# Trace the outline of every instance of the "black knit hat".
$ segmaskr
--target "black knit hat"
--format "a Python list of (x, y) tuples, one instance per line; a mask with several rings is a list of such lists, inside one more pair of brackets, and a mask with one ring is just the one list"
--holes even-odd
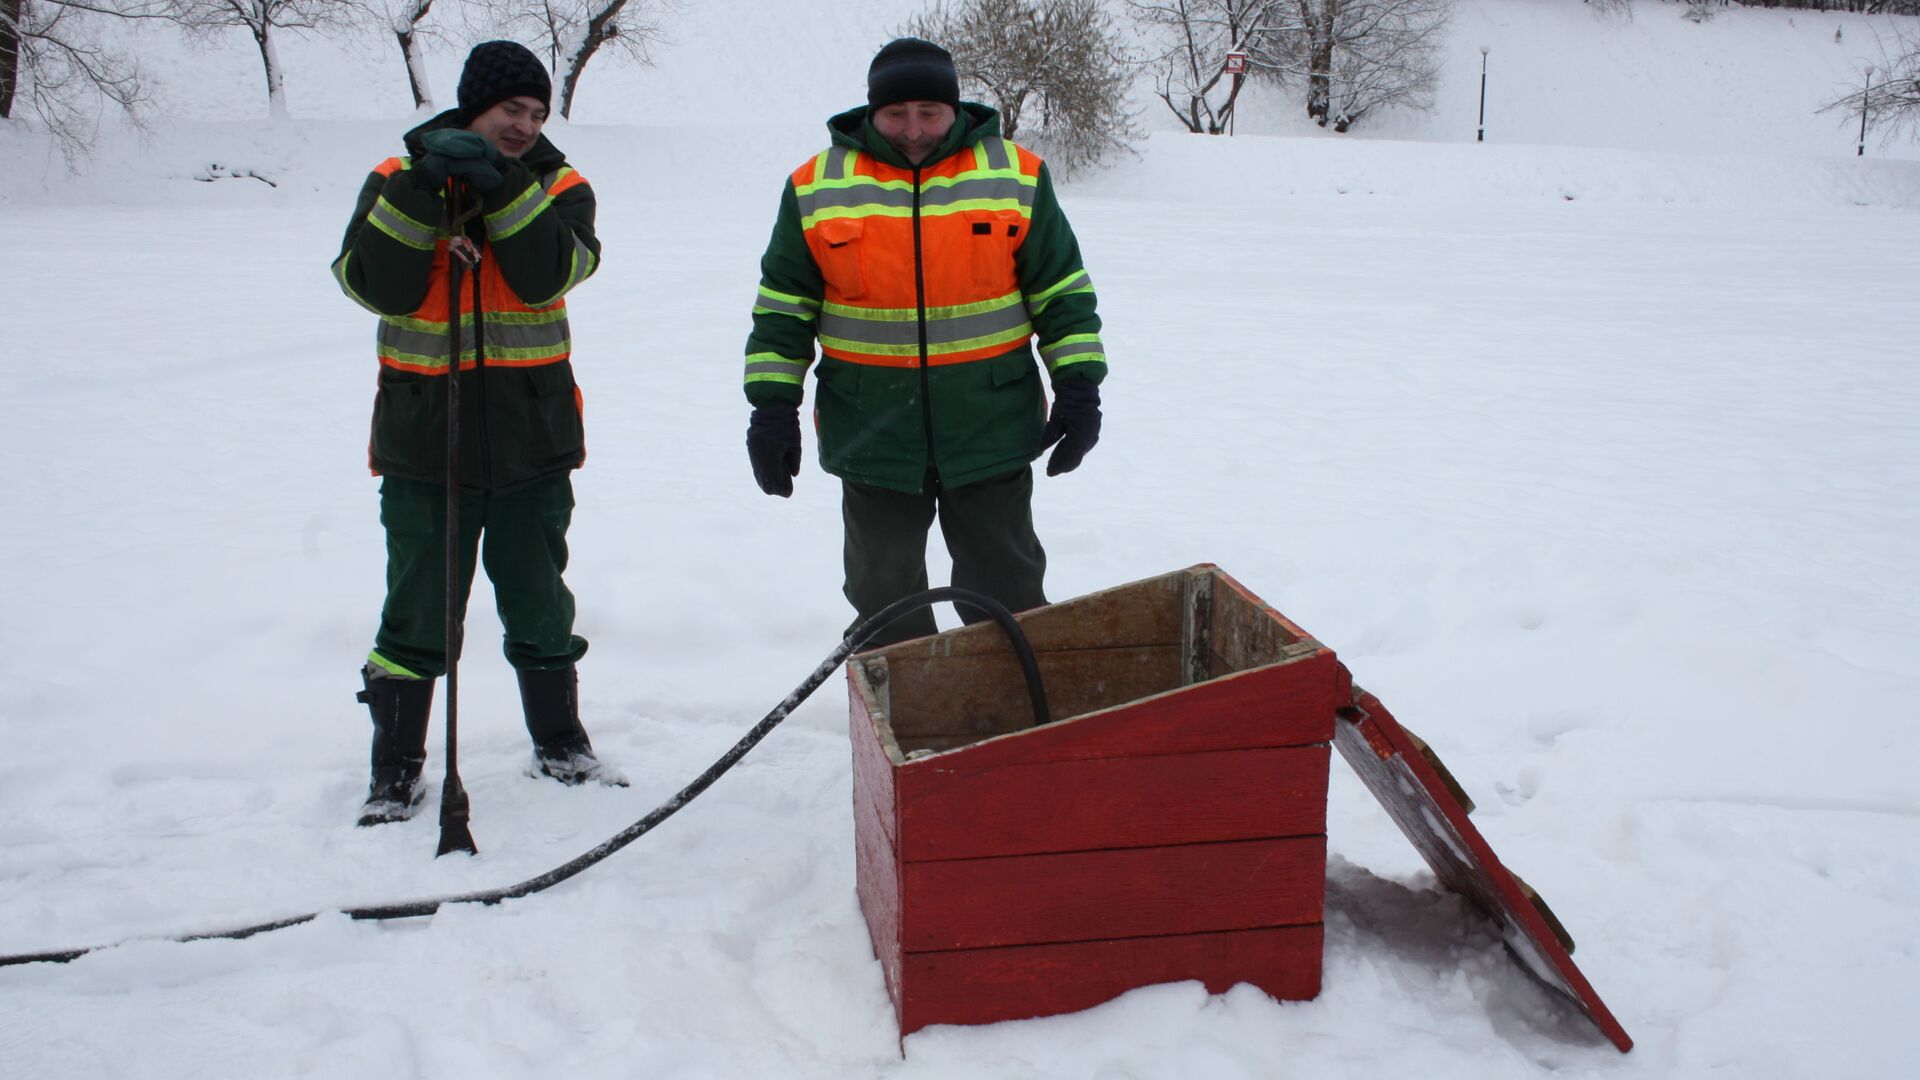
[(907, 101), (927, 101), (959, 106), (959, 86), (954, 60), (949, 52), (937, 45), (917, 38), (899, 38), (885, 45), (876, 55), (870, 65), (868, 103), (872, 109)]
[(466, 61), (457, 88), (459, 118), (464, 123), (469, 123), (501, 101), (518, 96), (534, 97), (551, 109), (551, 81), (548, 73), (529, 49), (515, 41), (493, 40), (475, 46)]

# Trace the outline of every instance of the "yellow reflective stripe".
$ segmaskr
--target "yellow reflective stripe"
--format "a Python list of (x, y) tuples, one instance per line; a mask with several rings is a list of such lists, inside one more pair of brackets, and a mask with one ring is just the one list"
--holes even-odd
[(354, 290), (348, 282), (347, 273), (347, 264), (352, 254), (350, 250), (343, 253), (333, 264), (332, 271), (336, 281), (345, 295), (356, 303), (375, 315), (385, 315)]
[(1039, 314), (1049, 304), (1060, 296), (1093, 292), (1090, 278), (1084, 269), (1075, 271), (1052, 285), (1028, 297), (1029, 309), (1035, 314)]
[(810, 322), (815, 319), (821, 302), (816, 299), (779, 292), (761, 284), (758, 289), (752, 314), (780, 314), (792, 317), (803, 322)]
[[(860, 307), (829, 302), (821, 305), (824, 312), (849, 318), (871, 321), (917, 321), (921, 310), (917, 307), (897, 308)], [(1020, 304), (1024, 298), (1018, 291), (995, 298), (961, 305), (931, 306), (925, 309), (929, 321), (980, 314)]]
[(495, 242), (506, 239), (520, 232), (545, 209), (551, 204), (552, 198), (535, 182), (507, 205), (499, 210), (486, 215), (484, 219), (489, 239)]
[(1041, 347), (1040, 354), (1050, 373), (1072, 364), (1105, 359), (1103, 347), (1098, 334), (1078, 334), (1065, 337)]
[(746, 356), (745, 383), (773, 382), (803, 386), (805, 370), (812, 360), (791, 358), (774, 353), (757, 353)]
[[(1027, 340), (1031, 335), (1031, 326), (1023, 325), (1010, 330), (976, 337), (938, 343), (929, 342), (926, 352), (929, 357), (944, 355), (984, 348), (1015, 344)], [(839, 338), (821, 334), (819, 340), (822, 347), (836, 349), (843, 352), (890, 356), (914, 356), (920, 353), (918, 344), (884, 344)]]
[(597, 258), (589, 247), (577, 235), (573, 235), (573, 247), (568, 277), (554, 294), (538, 302), (528, 302), (529, 307), (557, 311), (564, 317), (564, 309), (553, 308), (569, 291), (590, 276), (597, 267)]
[(432, 250), (438, 233), (437, 229), (417, 221), (394, 206), (382, 194), (368, 214), (366, 221), (377, 229), (405, 246), (418, 250)]
[(368, 664), (379, 669), (381, 673), (373, 677), (387, 677), (407, 679), (421, 679), (423, 676), (385, 657), (376, 650), (370, 652), (368, 656)]

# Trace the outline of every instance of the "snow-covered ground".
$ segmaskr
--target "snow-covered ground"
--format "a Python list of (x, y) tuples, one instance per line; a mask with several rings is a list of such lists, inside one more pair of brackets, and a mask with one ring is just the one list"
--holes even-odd
[[(1462, 5), (1440, 108), (1340, 139), (1271, 113), (1228, 141), (1156, 132), (1139, 157), (1062, 188), (1101, 298), (1112, 362), (1104, 440), (1078, 472), (1037, 485), (1056, 599), (1212, 560), (1312, 632), (1448, 760), (1494, 848), (1545, 895), (1579, 941), (1578, 963), (1639, 1045), (1624, 1058), (1522, 974), (1335, 758), (1324, 992), (1307, 1004), (1166, 984), (1076, 1015), (913, 1035), (903, 1057), (855, 897), (844, 692), (836, 679), (690, 809), (605, 864), (535, 899), (391, 925), (330, 918), (241, 942), (132, 943), (72, 963), (0, 968), (0, 1077), (202, 1076), (1881, 1077), (1920, 1065), (1908, 1027), (1919, 1006), (1920, 756), (1920, 375), (1920, 151), (1872, 143), (1860, 161), (1845, 123), (1814, 114), (1889, 19), (1729, 9), (1702, 27), (1645, 2), (1634, 21), (1595, 21), (1581, 5), (1491, 0)], [(287, 46), (291, 121), (267, 122), (249, 44), (149, 50), (171, 85), (145, 142), (110, 132), (77, 177), (29, 133), (0, 127), (0, 343), (0, 954), (112, 942), (517, 882), (592, 847), (699, 773), (829, 652), (848, 614), (838, 592), (838, 485), (810, 464), (788, 502), (759, 495), (744, 458), (739, 346), (781, 175), (820, 144), (820, 119), (859, 98), (864, 61), (911, 5), (712, 2), (680, 20), (658, 70), (590, 69), (576, 122), (548, 129), (599, 190), (607, 263), (573, 304), (591, 453), (572, 534), (587, 727), (633, 788), (577, 791), (522, 776), (525, 736), (482, 579), (462, 675), (462, 760), (481, 856), (433, 860), (435, 815), (372, 831), (351, 827), (365, 780), (366, 711), (351, 699), (380, 604), (382, 545), (365, 457), (372, 321), (326, 275), (358, 182), (407, 124), (396, 56)], [(1480, 43), (1490, 43), (1489, 139), (1471, 144)], [(449, 101), (460, 49), (435, 53), (436, 90)], [(214, 164), (274, 178), (192, 182)]]

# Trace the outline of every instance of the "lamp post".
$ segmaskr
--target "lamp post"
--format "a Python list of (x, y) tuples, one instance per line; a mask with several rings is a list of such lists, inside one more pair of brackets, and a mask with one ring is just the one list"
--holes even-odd
[(1476, 142), (1484, 142), (1484, 122), (1487, 70), (1487, 56), (1490, 50), (1488, 46), (1483, 44), (1480, 48), (1482, 56), (1482, 71), (1481, 76), (1478, 129)]
[(1867, 128), (1868, 110), (1871, 82), (1871, 78), (1874, 68), (1871, 63), (1864, 66), (1865, 84), (1863, 91), (1861, 114), (1861, 124), (1857, 156), (1864, 157), (1864, 140)]

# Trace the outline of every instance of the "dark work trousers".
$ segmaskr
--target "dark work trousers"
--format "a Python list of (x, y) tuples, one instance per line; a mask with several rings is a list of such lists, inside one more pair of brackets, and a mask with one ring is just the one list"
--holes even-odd
[[(463, 492), (459, 507), (460, 542), (459, 608), (463, 622), (474, 571), (476, 548), (493, 587), (504, 634), (504, 654), (515, 669), (557, 669), (573, 664), (586, 652), (588, 642), (572, 633), (576, 602), (561, 577), (569, 559), (565, 538), (574, 504), (570, 475), (563, 473), (505, 492)], [(387, 536), (387, 595), (374, 648), (380, 656), (424, 678), (445, 674), (445, 485), (387, 476), (381, 485), (381, 520)]]
[[(945, 491), (930, 472), (922, 493), (909, 493), (843, 480), (845, 595), (857, 611), (856, 626), (901, 597), (929, 588), (925, 559), (928, 531), (937, 514), (952, 563), (951, 585), (987, 594), (1015, 612), (1044, 605), (1045, 553), (1031, 523), (1032, 467), (1022, 467), (1007, 474)], [(902, 616), (865, 646), (871, 648), (937, 632), (933, 610), (928, 607)], [(967, 623), (981, 621), (991, 616), (963, 606), (960, 610)]]

